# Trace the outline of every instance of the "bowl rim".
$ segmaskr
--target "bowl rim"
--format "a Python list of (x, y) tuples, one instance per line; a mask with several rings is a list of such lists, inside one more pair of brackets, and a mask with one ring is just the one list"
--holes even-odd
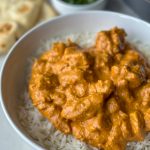
[(133, 20), (133, 21), (138, 23), (140, 22), (144, 24), (144, 25), (149, 27), (150, 29), (150, 24), (148, 22), (144, 21), (141, 19), (127, 15), (125, 15), (121, 13), (109, 11), (85, 11), (83, 12), (79, 12), (63, 15), (57, 17), (50, 20), (45, 21), (37, 25), (28, 31), (13, 45), (8, 53), (5, 58), (2, 64), (0, 71), (0, 103), (3, 111), (7, 120), (12, 127), (23, 140), (31, 146), (31, 147), (36, 149), (37, 150), (42, 150), (44, 149), (41, 145), (36, 143), (34, 140), (30, 139), (22, 132), (20, 128), (18, 128), (16, 124), (13, 121), (5, 105), (5, 100), (3, 99), (2, 86), (3, 88), (2, 82), (4, 74), (4, 70), (8, 60), (11, 55), (20, 42), (22, 42), (28, 35), (32, 34), (32, 32), (37, 30), (45, 24), (49, 23), (55, 20), (59, 20), (60, 18), (64, 18), (70, 16), (74, 16), (82, 14), (82, 15), (86, 14), (94, 14), (92, 15), (99, 13), (108, 14), (106, 15), (111, 15), (127, 19)]
[(73, 4), (65, 2), (61, 0), (53, 0), (56, 1), (62, 5), (65, 6), (72, 8), (83, 7), (81, 8), (93, 7), (97, 6), (99, 4), (103, 3), (104, 1), (108, 1), (106, 0), (97, 0), (94, 2), (87, 4)]

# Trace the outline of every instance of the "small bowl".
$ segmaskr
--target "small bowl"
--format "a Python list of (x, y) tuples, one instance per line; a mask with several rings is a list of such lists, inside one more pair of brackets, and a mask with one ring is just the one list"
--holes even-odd
[(135, 38), (143, 42), (149, 43), (150, 35), (150, 24), (147, 23), (139, 19), (117, 13), (104, 11), (91, 11), (87, 12), (83, 12), (57, 17), (56, 18), (40, 24), (29, 31), (18, 40), (16, 44), (12, 47), (5, 60), (2, 66), (0, 82), (0, 99), (2, 106), (4, 112), (10, 124), (19, 135), (28, 143), (32, 146), (34, 150), (41, 150), (45, 149), (36, 142), (27, 132), (21, 125), (20, 121), (18, 118), (18, 113), (17, 109), (20, 101), (20, 96), (24, 90), (24, 87), (26, 87), (26, 80), (28, 76), (28, 71), (29, 65), (28, 60), (34, 57), (38, 50), (41, 45), (41, 40), (46, 41), (55, 37), (61, 36), (65, 34), (75, 33), (94, 32), (94, 33), (103, 30), (109, 29), (115, 26), (121, 27), (125, 29), (128, 35), (131, 39)]
[(97, 10), (104, 9), (105, 5), (106, 5), (108, 0), (98, 0), (92, 3), (88, 4), (81, 4), (83, 5), (76, 4), (72, 4), (65, 2), (61, 0), (51, 0), (51, 2), (53, 6), (56, 10), (58, 13), (62, 14), (66, 14), (73, 13), (79, 11), (93, 10)]

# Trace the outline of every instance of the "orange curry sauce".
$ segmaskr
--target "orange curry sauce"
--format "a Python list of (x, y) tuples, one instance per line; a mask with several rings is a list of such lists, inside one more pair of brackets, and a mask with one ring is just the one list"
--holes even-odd
[(77, 44), (70, 41), (67, 44), (60, 42), (54, 44), (51, 50), (47, 51), (38, 59), (34, 63), (29, 84), (29, 92), (33, 103), (44, 116), (49, 119), (52, 124), (59, 130), (66, 134), (71, 134), (78, 139), (98, 148), (101, 148), (105, 150), (125, 150), (127, 142), (134, 141), (141, 141), (144, 139), (146, 132), (150, 131), (150, 73), (150, 69), (146, 61), (138, 51), (125, 40), (126, 34), (124, 30), (116, 27), (110, 30), (99, 32), (94, 46), (87, 49), (81, 47)]

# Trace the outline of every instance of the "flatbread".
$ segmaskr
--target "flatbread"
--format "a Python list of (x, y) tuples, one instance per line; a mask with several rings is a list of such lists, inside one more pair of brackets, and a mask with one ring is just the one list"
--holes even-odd
[(9, 11), (9, 17), (13, 20), (17, 22), (22, 25), (22, 26), (28, 30), (30, 28), (35, 24), (39, 14), (40, 8), (39, 2), (38, 4), (36, 0), (36, 2), (32, 0), (27, 0), (25, 1), (20, 1), (11, 7)]
[(40, 12), (40, 15), (38, 19), (38, 22), (41, 22), (52, 18), (56, 16), (57, 16), (57, 14), (51, 6), (46, 2), (44, 2)]
[(0, 0), (0, 18), (3, 19), (1, 18), (6, 18), (8, 15), (8, 13), (7, 13), (9, 9), (9, 5), (10, 6), (7, 0), (6, 1), (2, 0)]
[(15, 43), (17, 36), (18, 28), (18, 24), (16, 22), (12, 21), (1, 21), (0, 24), (0, 53), (4, 53), (5, 52)]
[[(28, 30), (36, 24), (42, 21), (52, 18), (57, 15), (56, 13), (48, 3), (44, 0), (0, 0), (0, 54), (8, 51), (10, 48), (16, 41), (19, 38)], [(7, 28), (8, 26), (8, 30), (7, 32)]]

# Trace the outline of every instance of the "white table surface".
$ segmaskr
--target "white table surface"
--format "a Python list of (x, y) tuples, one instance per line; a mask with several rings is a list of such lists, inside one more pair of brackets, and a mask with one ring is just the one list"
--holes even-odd
[[(20, 137), (13, 129), (8, 122), (2, 110), (1, 105), (0, 107), (0, 150), (34, 150), (31, 146), (24, 142)], [(109, 4), (107, 8), (107, 10), (110, 10), (119, 12), (134, 16), (138, 17), (135, 13), (122, 2), (122, 0), (110, 0)], [(0, 56), (0, 69), (2, 65), (2, 63), (3, 61), (5, 56)]]

